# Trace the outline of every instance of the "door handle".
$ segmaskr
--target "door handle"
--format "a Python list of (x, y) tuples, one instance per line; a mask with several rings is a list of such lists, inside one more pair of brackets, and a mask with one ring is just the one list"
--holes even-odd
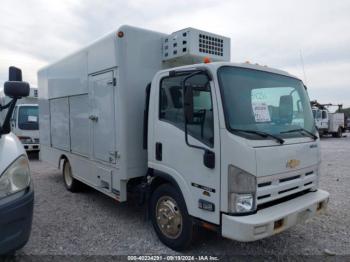
[(161, 161), (162, 161), (162, 143), (158, 142), (156, 144), (156, 149), (155, 147), (156, 151), (155, 149), (156, 153), (155, 151), (156, 156), (156, 160)]
[(97, 122), (98, 120), (98, 116), (94, 115), (90, 115), (89, 118), (90, 120), (95, 121)]

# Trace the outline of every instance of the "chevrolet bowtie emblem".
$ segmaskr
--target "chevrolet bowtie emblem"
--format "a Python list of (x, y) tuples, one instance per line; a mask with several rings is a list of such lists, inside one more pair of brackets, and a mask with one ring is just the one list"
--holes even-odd
[(286, 166), (286, 167), (291, 168), (295, 168), (300, 165), (300, 160), (292, 159), (290, 160), (288, 160)]

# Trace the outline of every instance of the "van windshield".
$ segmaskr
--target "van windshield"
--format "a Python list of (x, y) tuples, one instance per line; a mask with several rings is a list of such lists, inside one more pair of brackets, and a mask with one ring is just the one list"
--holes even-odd
[(21, 106), (19, 107), (18, 116), (18, 128), (24, 130), (37, 130), (39, 129), (38, 120), (38, 106)]
[(268, 133), (282, 138), (305, 136), (305, 133), (300, 131), (315, 133), (315, 127), (312, 112), (307, 93), (302, 82), (295, 78), (268, 72), (251, 69), (228, 66), (224, 66), (218, 69), (218, 76), (224, 108), (226, 125), (229, 131), (233, 132), (238, 135), (251, 139), (263, 139), (263, 137), (257, 135), (252, 132), (234, 132), (240, 130), (244, 130)]

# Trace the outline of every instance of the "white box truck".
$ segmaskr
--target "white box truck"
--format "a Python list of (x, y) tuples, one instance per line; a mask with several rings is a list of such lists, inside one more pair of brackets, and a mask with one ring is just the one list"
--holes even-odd
[(82, 182), (121, 202), (128, 201), (128, 192), (137, 190), (146, 204), (154, 229), (162, 242), (177, 251), (186, 248), (191, 241), (194, 227), (199, 226), (215, 230), (225, 237), (241, 241), (253, 241), (276, 234), (325, 210), (328, 202), (329, 194), (318, 188), (320, 172), (320, 151), (319, 142), (306, 90), (301, 80), (283, 71), (257, 65), (230, 63), (230, 38), (190, 28), (175, 32), (170, 35), (128, 26), (122, 27), (75, 53), (38, 71), (41, 158), (62, 168), (63, 180), (68, 190), (77, 191)]
[[(330, 134), (334, 137), (342, 138), (342, 133), (346, 131), (345, 122), (345, 117), (344, 113), (335, 112), (333, 113), (329, 112), (328, 107), (333, 106), (332, 104), (321, 104), (316, 101), (312, 101), (311, 103), (312, 107), (312, 111), (314, 118), (315, 124), (318, 131), (321, 136)], [(342, 106), (343, 105), (337, 105), (341, 110)]]
[(30, 175), (29, 162), (25, 151), (19, 139), (11, 132), (10, 119), (17, 100), (29, 94), (29, 86), (26, 82), (22, 82), (21, 72), (18, 68), (10, 67), (9, 81), (5, 83), (4, 93), (2, 93), (12, 99), (7, 103), (0, 105), (0, 112), (8, 111), (4, 118), (0, 120), (0, 257), (7, 254), (12, 253), (26, 244), (30, 235), (32, 222), (34, 201), (34, 193)]
[[(39, 123), (38, 116), (39, 112), (38, 105), (38, 89), (35, 87), (30, 87), (30, 91), (29, 96), (21, 99), (17, 102), (15, 107), (10, 121), (11, 125), (12, 132), (19, 138), (27, 152), (40, 150), (39, 135)], [(4, 104), (9, 102), (10, 100), (8, 97), (4, 96), (0, 100), (0, 104)], [(6, 114), (6, 110), (2, 114), (3, 119)]]

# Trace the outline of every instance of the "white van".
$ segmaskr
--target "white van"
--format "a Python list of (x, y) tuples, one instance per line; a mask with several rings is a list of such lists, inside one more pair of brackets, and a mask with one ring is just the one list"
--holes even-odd
[(25, 151), (19, 139), (11, 132), (10, 119), (17, 100), (28, 95), (29, 91), (29, 85), (21, 80), (21, 72), (18, 68), (10, 67), (10, 81), (5, 83), (4, 94), (10, 97), (11, 101), (5, 104), (1, 104), (0, 111), (7, 110), (6, 116), (1, 120), (0, 127), (0, 255), (5, 255), (18, 249), (25, 245), (29, 238), (31, 229), (33, 212), (34, 193), (30, 175), (29, 162)]

